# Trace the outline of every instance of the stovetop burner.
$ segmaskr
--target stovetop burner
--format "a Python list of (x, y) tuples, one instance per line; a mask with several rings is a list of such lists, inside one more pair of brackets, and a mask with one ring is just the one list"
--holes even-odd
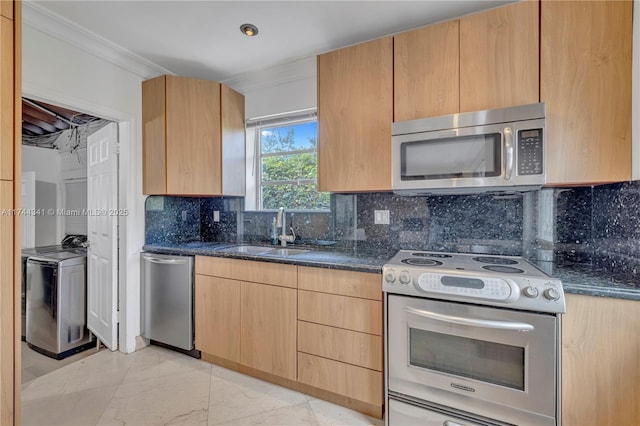
[(478, 257), (473, 257), (472, 259), (478, 262), (496, 265), (514, 265), (520, 263), (513, 259), (495, 256), (480, 256)]
[(524, 270), (515, 267), (502, 265), (486, 265), (481, 267), (483, 268), (483, 269), (494, 272), (503, 273), (507, 273), (520, 274), (525, 272)]
[(424, 267), (433, 266), (441, 266), (443, 263), (437, 260), (424, 258), (409, 258), (405, 259), (402, 259), (401, 262), (407, 264), (415, 266), (426, 266)]

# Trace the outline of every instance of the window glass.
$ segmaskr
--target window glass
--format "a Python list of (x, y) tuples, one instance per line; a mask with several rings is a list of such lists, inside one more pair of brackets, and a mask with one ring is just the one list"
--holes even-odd
[(294, 124), (265, 127), (259, 128), (260, 140), (259, 144), (260, 156), (260, 181), (258, 187), (261, 209), (276, 209), (283, 207), (290, 209), (329, 209), (329, 193), (317, 193), (317, 120), (312, 120)]

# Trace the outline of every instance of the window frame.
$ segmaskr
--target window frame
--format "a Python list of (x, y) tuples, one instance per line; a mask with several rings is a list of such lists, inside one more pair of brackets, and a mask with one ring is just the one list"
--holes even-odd
[[(247, 172), (247, 182), (252, 181), (252, 185), (247, 185), (247, 193), (245, 197), (247, 204), (247, 210), (252, 210), (266, 212), (277, 210), (263, 208), (263, 187), (287, 184), (297, 185), (315, 184), (317, 189), (317, 162), (318, 154), (317, 135), (317, 108), (311, 108), (292, 112), (256, 118), (246, 121), (247, 148), (249, 148), (251, 136), (253, 136), (253, 149), (247, 149), (247, 162), (251, 163), (251, 173)], [(287, 127), (312, 122), (316, 122), (316, 149), (305, 149), (262, 153), (262, 130), (280, 127)], [(274, 157), (284, 157), (290, 155), (295, 155), (314, 152), (316, 156), (316, 169), (315, 178), (311, 179), (282, 180), (264, 181), (263, 176), (263, 158)], [(288, 211), (297, 212), (329, 212), (331, 208), (315, 208), (303, 209), (284, 206)], [(249, 164), (246, 170), (249, 171)]]

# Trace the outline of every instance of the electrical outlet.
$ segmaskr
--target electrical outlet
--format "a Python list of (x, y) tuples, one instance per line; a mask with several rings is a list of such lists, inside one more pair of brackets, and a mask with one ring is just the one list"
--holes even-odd
[(389, 225), (390, 223), (390, 219), (389, 210), (374, 210), (374, 224), (382, 224)]
[(183, 210), (181, 215), (182, 219), (182, 221), (186, 221), (187, 219), (187, 211)]
[(215, 222), (219, 222), (220, 220), (220, 212), (218, 211), (214, 211), (213, 214), (213, 221)]

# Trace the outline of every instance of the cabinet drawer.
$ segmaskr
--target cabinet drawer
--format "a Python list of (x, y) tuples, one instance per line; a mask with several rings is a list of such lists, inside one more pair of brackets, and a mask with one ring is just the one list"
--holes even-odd
[(302, 383), (374, 405), (381, 405), (383, 397), (383, 373), (361, 367), (355, 366), (332, 360), (298, 352), (298, 381)]
[(382, 302), (330, 294), (298, 290), (298, 319), (305, 321), (382, 336), (383, 310)]
[(357, 297), (376, 300), (382, 300), (382, 282), (381, 275), (376, 273), (368, 273), (307, 267), (298, 267), (298, 281), (300, 289)]
[(323, 357), (375, 370), (382, 371), (382, 358), (383, 354), (382, 343), (382, 337), (374, 335), (336, 328), (302, 321), (298, 321), (298, 337), (297, 341), (298, 351)]
[(256, 282), (279, 286), (297, 288), (297, 267), (293, 265), (264, 262), (202, 256), (196, 256), (195, 271), (199, 274), (221, 277), (250, 282)]

